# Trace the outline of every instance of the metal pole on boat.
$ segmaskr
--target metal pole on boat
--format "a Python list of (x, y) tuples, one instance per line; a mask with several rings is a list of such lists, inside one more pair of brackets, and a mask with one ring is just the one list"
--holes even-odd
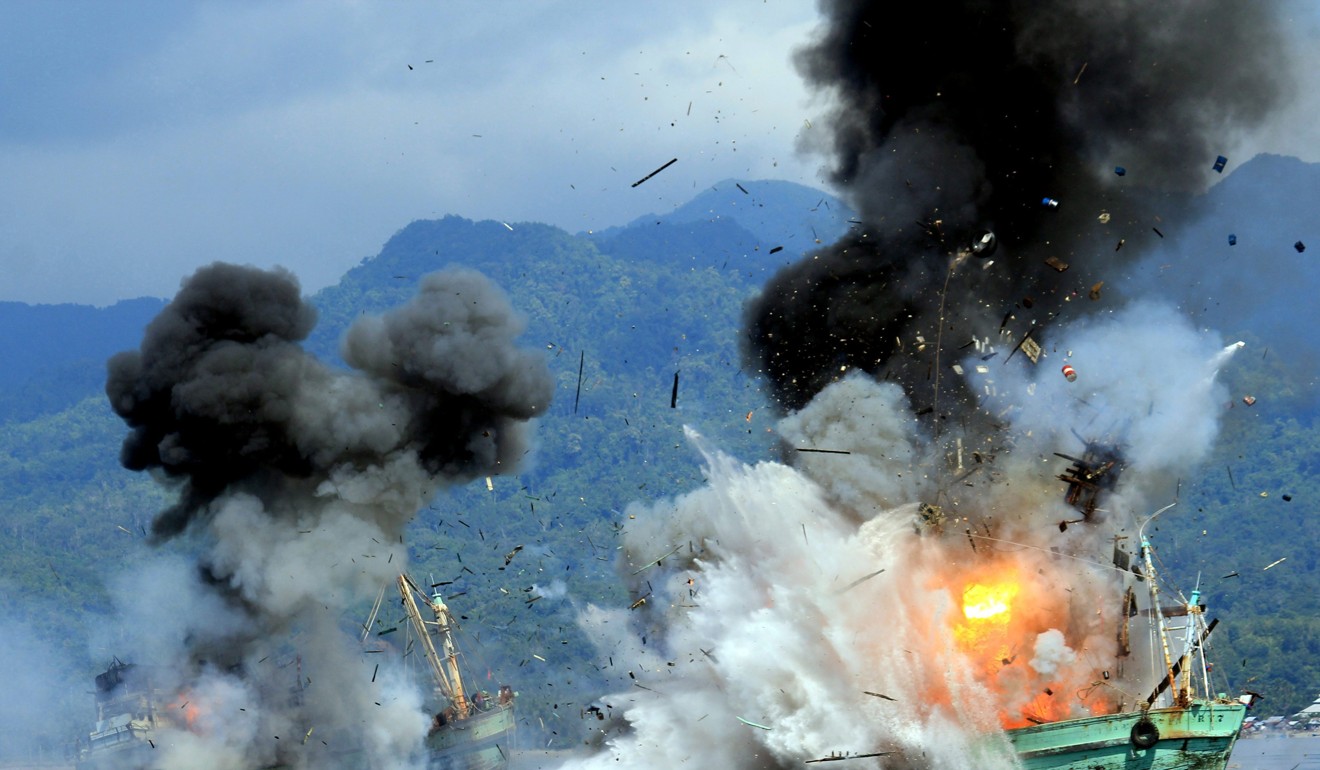
[[(1176, 692), (1176, 676), (1169, 646), (1164, 618), (1159, 602), (1158, 582), (1151, 554), (1152, 548), (1144, 533), (1144, 529), (1159, 515), (1175, 506), (1176, 501), (1153, 513), (1139, 529), (1138, 535), (1152, 603), (1151, 611), (1156, 620), (1157, 631), (1162, 649), (1168, 686)], [(1182, 695), (1178, 694), (1177, 699), (1182, 701)]]

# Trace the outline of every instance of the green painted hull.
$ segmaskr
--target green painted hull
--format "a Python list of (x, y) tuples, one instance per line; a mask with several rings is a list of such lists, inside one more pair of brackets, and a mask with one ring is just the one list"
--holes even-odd
[(1141, 711), (1069, 720), (1009, 730), (1007, 734), (1021, 761), (1024, 770), (1223, 770), (1241, 729), (1245, 717), (1246, 705), (1233, 701), (1196, 701), (1186, 708), (1151, 709), (1147, 715), (1159, 735), (1148, 747), (1142, 749), (1140, 735), (1134, 742), (1134, 727), (1142, 718)]
[(515, 721), (513, 707), (511, 703), (493, 707), (488, 711), (475, 713), (467, 719), (450, 723), (427, 737), (428, 770), (501, 770), (507, 767), (514, 735)]

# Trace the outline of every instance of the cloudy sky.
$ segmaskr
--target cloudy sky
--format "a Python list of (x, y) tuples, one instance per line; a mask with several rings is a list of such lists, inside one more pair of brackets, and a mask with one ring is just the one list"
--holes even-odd
[[(454, 214), (476, 219), (549, 222), (574, 232), (623, 223), (639, 215), (671, 209), (722, 178), (779, 178), (823, 187), (819, 158), (799, 153), (824, 105), (810, 99), (791, 63), (792, 52), (810, 38), (817, 16), (815, 0), (676, 0), (660, 3), (578, 3), (565, 0), (436, 0), (378, 3), (326, 0), (251, 2), (0, 0), (0, 301), (110, 303), (126, 297), (173, 295), (181, 278), (213, 260), (291, 267), (309, 292), (333, 282), (411, 220)], [(1320, 161), (1313, 103), (1301, 104), (1242, 152), (1273, 151)], [(630, 185), (673, 157), (678, 163), (635, 189)], [(1306, 37), (1318, 30), (1305, 12), (1296, 27)]]

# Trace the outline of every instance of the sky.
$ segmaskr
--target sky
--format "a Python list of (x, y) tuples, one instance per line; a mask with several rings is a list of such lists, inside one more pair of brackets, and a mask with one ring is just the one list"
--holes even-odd
[[(496, 3), (459, 0), (377, 3), (330, 0), (271, 2), (99, 2), (0, 0), (0, 263), (0, 302), (107, 304), (136, 296), (172, 297), (184, 277), (216, 260), (293, 269), (307, 293), (331, 284), (412, 220), (455, 214), (474, 219), (548, 222), (572, 232), (598, 229), (674, 208), (721, 179), (784, 179), (827, 189), (820, 156), (806, 152), (827, 105), (807, 92), (792, 62), (793, 52), (810, 40), (819, 15), (814, 0), (581, 4), (557, 0)], [(1303, 87), (1307, 95), (1260, 136), (1237, 143), (1235, 160), (1263, 150), (1320, 161), (1320, 129), (1314, 122), (1316, 87)], [(1317, 33), (1316, 11), (1297, 4), (1297, 35)], [(673, 158), (678, 162), (637, 187), (632, 184)]]

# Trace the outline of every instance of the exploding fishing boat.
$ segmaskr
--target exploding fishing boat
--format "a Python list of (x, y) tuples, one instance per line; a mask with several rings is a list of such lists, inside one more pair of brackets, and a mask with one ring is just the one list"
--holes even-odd
[[(1239, 735), (1252, 695), (1233, 698), (1211, 691), (1209, 674), (1212, 668), (1205, 655), (1206, 643), (1218, 620), (1206, 621), (1206, 609), (1199, 588), (1177, 604), (1161, 605), (1161, 576), (1157, 572), (1146, 528), (1172, 505), (1155, 512), (1138, 528), (1136, 560), (1122, 548), (1122, 536), (1115, 537), (1114, 568), (1125, 576), (1116, 634), (1115, 679), (1133, 659), (1149, 658), (1158, 683), (1148, 695), (1123, 693), (1105, 712), (1081, 717), (1055, 719), (1028, 717), (1032, 725), (1008, 728), (1007, 735), (1025, 770), (1170, 770), (1177, 769), (1223, 770)], [(1097, 481), (1119, 467), (1116, 453), (1088, 453), (1085, 458), (1065, 457), (1075, 463), (1060, 479), (1069, 484), (1067, 501), (1089, 518), (1096, 512)], [(1136, 671), (1130, 673), (1129, 681), (1141, 680)]]
[[(515, 693), (510, 686), (501, 685), (495, 696), (467, 684), (459, 659), (461, 655), (454, 640), (455, 622), (440, 593), (425, 594), (407, 575), (399, 575), (397, 583), (412, 631), (425, 656), (433, 683), (432, 721), (426, 738), (427, 766), (433, 770), (494, 770), (507, 767), (516, 726), (514, 712)], [(418, 604), (418, 597), (431, 609), (433, 620), (424, 619)]]

